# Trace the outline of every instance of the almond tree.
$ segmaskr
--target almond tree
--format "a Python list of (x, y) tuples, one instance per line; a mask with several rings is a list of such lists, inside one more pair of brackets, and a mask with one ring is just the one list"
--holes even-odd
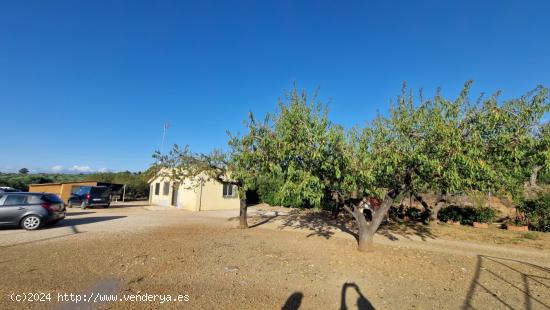
[[(467, 82), (458, 99), (452, 101), (444, 99), (438, 90), (434, 99), (425, 101), (420, 94), (420, 102), (415, 104), (413, 95), (404, 88), (389, 116), (380, 116), (361, 130), (355, 130), (343, 155), (347, 163), (344, 173), (346, 182), (335, 189), (344, 197), (343, 207), (356, 220), (358, 231), (358, 250), (369, 250), (374, 235), (391, 206), (397, 202), (407, 193), (417, 194), (427, 190), (436, 190), (446, 193), (452, 193), (475, 190), (516, 193), (521, 175), (526, 173), (520, 167), (528, 152), (533, 150), (528, 143), (521, 141), (530, 141), (527, 137), (533, 125), (540, 123), (540, 119), (548, 107), (545, 89), (540, 88), (524, 97), (497, 105), (495, 96), (472, 105), (468, 102), (468, 91), (471, 83)], [(372, 219), (368, 220), (364, 215), (367, 207), (366, 198), (370, 195), (377, 195), (383, 198), (379, 209), (373, 210)], [(512, 106), (514, 118), (502, 119), (499, 110), (510, 110)], [(363, 199), (355, 201), (349, 198), (357, 194)], [(548, 149), (543, 149), (542, 154), (548, 155)], [(503, 125), (499, 120), (509, 122)]]
[(548, 89), (540, 86), (519, 98), (505, 101), (501, 103), (498, 100), (500, 93), (497, 93), (490, 98), (484, 101), (477, 114), (476, 129), (482, 135), (485, 156), (505, 178), (501, 180), (506, 183), (508, 191), (520, 198), (523, 191), (523, 185), (526, 181), (530, 181), (531, 185), (536, 185), (537, 174), (543, 169), (547, 171), (550, 166), (550, 141), (548, 124), (542, 124), (542, 118), (550, 109), (550, 103), (548, 99)]
[(268, 119), (263, 123), (258, 123), (251, 113), (247, 124), (248, 134), (242, 137), (230, 136), (229, 145), (231, 150), (227, 152), (216, 150), (208, 154), (193, 153), (188, 146), (181, 148), (176, 144), (166, 156), (157, 151), (153, 156), (157, 161), (160, 173), (172, 180), (196, 188), (205, 178), (232, 184), (238, 187), (240, 201), (239, 228), (248, 229), (247, 214), (246, 191), (255, 189), (257, 180), (262, 173), (262, 168), (266, 160), (261, 157), (266, 155), (265, 148), (262, 143), (270, 140), (262, 138), (269, 132), (266, 131)]

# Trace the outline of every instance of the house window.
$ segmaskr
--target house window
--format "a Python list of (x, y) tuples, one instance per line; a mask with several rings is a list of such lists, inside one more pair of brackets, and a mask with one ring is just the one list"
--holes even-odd
[(160, 183), (156, 183), (155, 186), (155, 195), (157, 195), (158, 197), (160, 190)]
[(170, 186), (170, 182), (164, 182), (163, 187), (163, 195), (168, 195), (169, 193)]
[(223, 183), (223, 197), (226, 198), (232, 198), (236, 196), (236, 192), (235, 187), (237, 187), (232, 184), (228, 183)]

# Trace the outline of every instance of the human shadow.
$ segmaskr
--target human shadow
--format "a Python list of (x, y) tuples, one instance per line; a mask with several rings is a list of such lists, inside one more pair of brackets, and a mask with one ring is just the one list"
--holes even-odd
[(356, 303), (357, 307), (357, 309), (362, 310), (374, 310), (375, 308), (370, 302), (364, 295), (361, 291), (356, 283), (345, 283), (342, 288), (341, 295), (341, 297), (340, 310), (345, 310), (349, 309), (347, 305), (346, 300), (348, 288), (353, 288), (356, 292), (358, 296)]
[(475, 309), (476, 298), (481, 295), (488, 296), (502, 306), (511, 309), (533, 309), (534, 305), (538, 308), (550, 309), (550, 275), (550, 268), (514, 259), (505, 258), (482, 255), (478, 255), (477, 258), (475, 273), (463, 303), (462, 309)]
[(293, 294), (289, 296), (285, 303), (282, 307), (281, 310), (298, 310), (301, 305), (301, 304), (303, 297), (303, 293), (299, 292), (294, 292)]

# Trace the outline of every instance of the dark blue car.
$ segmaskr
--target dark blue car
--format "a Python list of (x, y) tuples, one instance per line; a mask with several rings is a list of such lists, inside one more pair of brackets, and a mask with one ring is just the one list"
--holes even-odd
[(78, 206), (85, 210), (88, 207), (93, 207), (97, 206), (107, 208), (110, 206), (110, 202), (111, 191), (109, 187), (103, 186), (81, 186), (76, 192), (72, 194), (68, 201), (68, 207)]

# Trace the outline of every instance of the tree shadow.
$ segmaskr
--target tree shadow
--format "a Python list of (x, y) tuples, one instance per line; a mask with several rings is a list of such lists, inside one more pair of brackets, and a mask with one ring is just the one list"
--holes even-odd
[(342, 288), (341, 295), (341, 299), (340, 310), (345, 310), (349, 309), (346, 303), (347, 292), (348, 288), (353, 288), (356, 292), (358, 296), (356, 303), (357, 307), (357, 309), (362, 310), (374, 310), (375, 308), (370, 302), (363, 294), (356, 283), (345, 283)]
[[(297, 229), (305, 229), (313, 232), (307, 236), (320, 236), (329, 239), (339, 230), (352, 236), (358, 241), (358, 237), (356, 223), (349, 215), (343, 214), (335, 218), (330, 212), (316, 212), (295, 210), (290, 212), (288, 216), (284, 217), (279, 227), (282, 229), (288, 228)], [(398, 236), (409, 239), (413, 236), (419, 237), (424, 241), (438, 238), (432, 232), (429, 226), (416, 222), (399, 223), (395, 222), (385, 222), (379, 228), (377, 233), (393, 241), (398, 240)]]
[(271, 216), (261, 215), (259, 217), (255, 217), (255, 218), (259, 218), (261, 220), (251, 225), (249, 225), (249, 228), (252, 228), (260, 226), (265, 224), (278, 217), (279, 217), (279, 213), (278, 211), (274, 211), (275, 215)]
[(519, 260), (481, 255), (477, 256), (476, 270), (463, 304), (462, 309), (476, 309), (475, 305), (476, 299), (484, 297), (492, 299), (501, 306), (512, 309), (533, 309), (533, 307), (539, 308), (550, 309), (550, 268), (545, 267)]
[(298, 310), (301, 305), (301, 304), (303, 297), (303, 293), (299, 292), (296, 292), (289, 296), (285, 303), (282, 307), (281, 310)]
[(312, 212), (308, 211), (304, 212), (299, 210), (292, 210), (282, 221), (279, 226), (280, 229), (284, 229), (288, 228), (295, 229), (304, 229), (312, 231), (307, 237), (316, 236), (324, 237), (326, 239), (330, 239), (338, 230), (351, 235), (358, 241), (358, 235), (353, 229), (354, 223), (344, 217), (339, 217), (335, 218), (329, 212)]
[(423, 242), (429, 239), (437, 239), (437, 236), (433, 234), (429, 226), (422, 223), (416, 222), (387, 222), (380, 226), (377, 233), (384, 236), (390, 240), (395, 241), (399, 239), (397, 236), (399, 236), (407, 239), (411, 239), (411, 236), (415, 236), (420, 237)]

